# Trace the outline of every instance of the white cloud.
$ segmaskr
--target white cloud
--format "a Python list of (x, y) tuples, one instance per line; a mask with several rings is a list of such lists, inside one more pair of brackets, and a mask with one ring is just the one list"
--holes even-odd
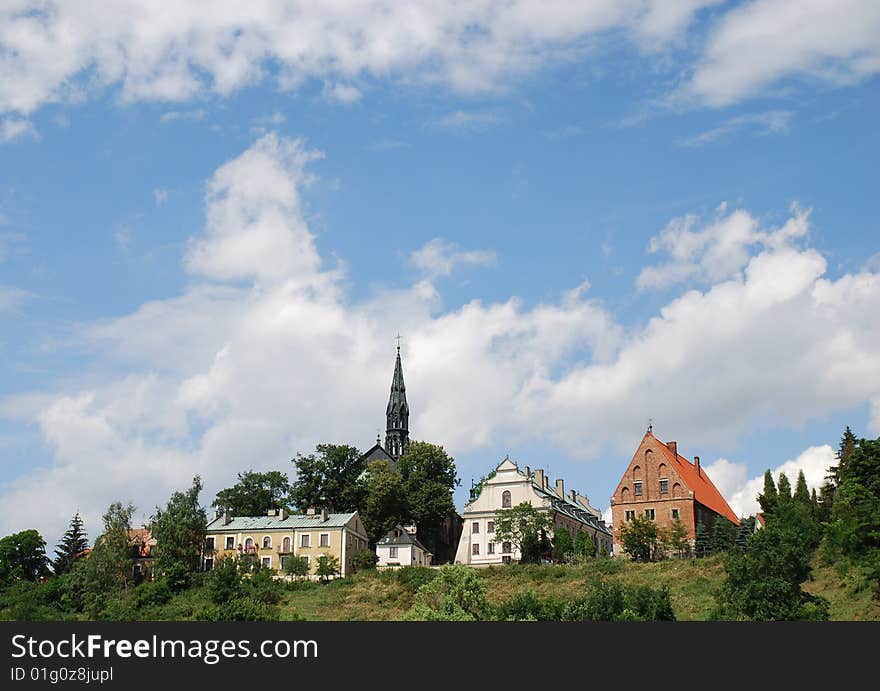
[(123, 254), (127, 254), (131, 248), (132, 234), (130, 227), (123, 224), (118, 226), (114, 232), (113, 237), (114, 243), (118, 251)]
[(679, 146), (692, 147), (708, 144), (724, 138), (738, 131), (745, 129), (754, 130), (758, 135), (783, 134), (788, 132), (790, 122), (793, 112), (784, 110), (775, 110), (766, 112), (743, 115), (730, 118), (726, 120), (718, 126), (704, 132), (679, 140)]
[(21, 137), (28, 136), (35, 140), (40, 138), (30, 119), (11, 117), (0, 120), (0, 140), (7, 142)]
[(33, 296), (30, 292), (10, 286), (0, 285), (0, 313), (2, 313), (14, 310), (24, 302)]
[(458, 110), (433, 120), (430, 124), (436, 127), (449, 130), (463, 132), (478, 132), (483, 131), (501, 122), (501, 120), (496, 114), (481, 112), (469, 112)]
[[(675, 284), (694, 280), (714, 282), (731, 278), (740, 278), (756, 247), (761, 247), (774, 252), (782, 252), (793, 249), (792, 242), (807, 235), (809, 225), (809, 210), (803, 210), (796, 205), (792, 206), (793, 215), (781, 227), (762, 230), (758, 220), (747, 211), (737, 210), (727, 213), (727, 203), (723, 203), (712, 220), (702, 228), (697, 228), (700, 218), (692, 214), (673, 219), (659, 235), (651, 238), (648, 249), (652, 253), (664, 252), (670, 256), (670, 261), (643, 269), (636, 280), (639, 290), (665, 288)], [(816, 261), (823, 261), (816, 254)]]
[(155, 188), (152, 192), (154, 200), (156, 206), (160, 206), (167, 202), (169, 195), (169, 190), (162, 188)]
[[(413, 413), (412, 428), (418, 438), (443, 442), (454, 456), (504, 442), (554, 444), (574, 458), (591, 459), (610, 444), (630, 453), (633, 433), (650, 417), (698, 451), (700, 444), (726, 444), (759, 425), (789, 426), (858, 405), (880, 401), (880, 324), (863, 316), (880, 312), (880, 274), (866, 272), (825, 279), (825, 261), (812, 249), (797, 249), (788, 238), (806, 234), (807, 217), (796, 212), (785, 224), (754, 244), (740, 276), (670, 300), (649, 323), (623, 328), (583, 284), (544, 304), (526, 305), (516, 297), (494, 302), (475, 300), (447, 311), (430, 276), (404, 288), (379, 290), (367, 301), (355, 302), (345, 293), (343, 269), (325, 265), (303, 216), (300, 188), (310, 180), (306, 165), (318, 156), (300, 141), (268, 135), (216, 170), (205, 188), (205, 227), (190, 243), (184, 259), (191, 281), (179, 296), (146, 303), (129, 315), (83, 325), (77, 345), (87, 344), (106, 375), (35, 397), (0, 400), (2, 415), (23, 418), (15, 401), (39, 401), (27, 420), (35, 422), (52, 454), (49, 465), (26, 472), (0, 488), (0, 534), (35, 526), (50, 542), (59, 536), (75, 510), (84, 510), (92, 531), (110, 501), (133, 499), (145, 515), (198, 472), (206, 479), (205, 502), (246, 468), (292, 470), (287, 459), (323, 440), (369, 445), (382, 416), (393, 357), (393, 334), (401, 332)], [(438, 242), (433, 249), (439, 266), (465, 251)], [(668, 247), (687, 246), (695, 240), (683, 235)], [(702, 263), (705, 249), (684, 255)]]
[[(735, 463), (722, 458), (705, 467), (710, 478), (728, 502), (735, 514), (739, 516), (749, 516), (761, 511), (756, 497), (763, 492), (764, 480), (763, 473), (749, 479), (746, 465)], [(799, 472), (803, 470), (808, 489), (814, 489), (818, 492), (823, 483), (827, 468), (836, 463), (835, 453), (829, 445), (808, 447), (795, 459), (790, 459), (770, 470), (776, 483), (780, 473), (785, 473), (791, 483), (793, 492)]]
[(439, 238), (434, 238), (422, 247), (411, 254), (410, 262), (425, 274), (432, 278), (450, 275), (458, 265), (471, 265), (494, 266), (496, 259), (496, 254), (491, 251), (479, 250), (462, 251), (453, 243), (448, 243)]
[(784, 83), (788, 78), (799, 78), (835, 86), (852, 84), (880, 73), (880, 5), (874, 0), (757, 0), (739, 5), (723, 15), (718, 26), (712, 33), (692, 77), (679, 92), (679, 96), (713, 106), (725, 106)]
[[(119, 85), (121, 101), (186, 101), (211, 92), (225, 96), (276, 74), (281, 88), (295, 88), (311, 78), (344, 85), (363, 75), (406, 82), (439, 83), (460, 91), (496, 89), (513, 76), (539, 69), (548, 63), (569, 60), (586, 52), (589, 38), (614, 32), (650, 52), (679, 39), (699, 9), (715, 0), (670, 3), (663, 0), (597, 0), (588, 3), (559, 0), (488, 0), (466, 3), (433, 0), (408, 3), (379, 0), (369, 3), (295, 2), (256, 0), (246, 3), (219, 0), (212, 3), (151, 3), (135, 0), (63, 2), (59, 0), (20, 0), (0, 4), (0, 111), (28, 114), (46, 103), (82, 99), (108, 86)], [(346, 86), (342, 93), (351, 98), (355, 92)]]
[(345, 104), (351, 104), (361, 99), (362, 95), (361, 91), (354, 86), (341, 83), (325, 83), (321, 94), (329, 101)]
[(160, 123), (165, 124), (176, 121), (185, 121), (198, 122), (204, 119), (206, 115), (206, 111), (202, 109), (196, 109), (198, 110), (186, 111), (170, 111), (163, 113), (160, 117)]

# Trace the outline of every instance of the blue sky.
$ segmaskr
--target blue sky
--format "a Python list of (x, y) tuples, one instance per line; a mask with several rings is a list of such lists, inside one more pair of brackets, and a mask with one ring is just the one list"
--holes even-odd
[(288, 459), (324, 440), (369, 447), (384, 416), (397, 332), (401, 332), (413, 437), (444, 444), (455, 457), (463, 483), (455, 498), (461, 508), (470, 484), (505, 456), (562, 477), (603, 509), (647, 425), (704, 463), (737, 512), (752, 511), (755, 483), (765, 469), (805, 470), (811, 485), (819, 481), (846, 423), (865, 437), (880, 435), (880, 354), (877, 350), (880, 272), (876, 169), (880, 144), (880, 13), (872, 2), (773, 2), (485, 3), (301, 7), (264, 1), (246, 10), (221, 2), (209, 13), (122, 3), (93, 21), (95, 8), (20, 1), (0, 10), (0, 353), (0, 454), (5, 468), (0, 533), (37, 527), (52, 544), (77, 509), (93, 535), (110, 501), (132, 500), (143, 518), (198, 471), (206, 481), (205, 503), (246, 468), (292, 470)]

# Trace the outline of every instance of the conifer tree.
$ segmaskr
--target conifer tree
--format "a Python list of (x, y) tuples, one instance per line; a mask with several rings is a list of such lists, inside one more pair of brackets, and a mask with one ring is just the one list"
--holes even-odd
[(71, 569), (75, 560), (88, 546), (88, 540), (83, 527), (83, 521), (78, 511), (71, 520), (70, 525), (55, 551), (56, 558), (52, 562), (53, 571), (57, 575), (62, 575)]
[(780, 472), (777, 484), (778, 500), (780, 504), (792, 500), (791, 489), (791, 485), (789, 480), (784, 472)]
[(735, 542), (735, 546), (740, 552), (744, 552), (747, 548), (748, 538), (754, 533), (756, 517), (753, 516), (741, 519), (740, 524), (738, 528)]
[(711, 547), (709, 534), (702, 522), (697, 523), (695, 535), (695, 553), (698, 558), (709, 556), (711, 553)]
[(768, 468), (764, 475), (764, 487), (763, 491), (757, 498), (762, 511), (766, 515), (770, 515), (778, 502), (778, 492), (771, 472)]
[(807, 486), (803, 470), (801, 469), (798, 474), (793, 499), (807, 507), (811, 507), (811, 499), (809, 490)]
[(728, 551), (734, 546), (737, 534), (737, 528), (734, 523), (724, 516), (717, 516), (714, 523), (711, 541), (711, 547), (712, 553), (716, 554)]

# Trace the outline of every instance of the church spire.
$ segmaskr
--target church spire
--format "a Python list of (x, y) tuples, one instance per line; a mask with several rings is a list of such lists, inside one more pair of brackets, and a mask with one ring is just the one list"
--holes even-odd
[(409, 414), (409, 408), (406, 400), (405, 385), (403, 376), (399, 341), (400, 337), (398, 336), (397, 353), (389, 400), (386, 410), (386, 427), (385, 450), (396, 462), (406, 451), (409, 445), (408, 418)]

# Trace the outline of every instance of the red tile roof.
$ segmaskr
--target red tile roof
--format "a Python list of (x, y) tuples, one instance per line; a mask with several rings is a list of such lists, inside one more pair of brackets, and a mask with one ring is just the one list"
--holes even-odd
[(657, 439), (657, 441), (670, 461), (674, 466), (678, 473), (694, 493), (695, 500), (713, 511), (730, 519), (735, 525), (739, 525), (739, 520), (702, 467), (698, 473), (695, 465), (690, 462), (680, 454), (676, 454), (663, 442)]

